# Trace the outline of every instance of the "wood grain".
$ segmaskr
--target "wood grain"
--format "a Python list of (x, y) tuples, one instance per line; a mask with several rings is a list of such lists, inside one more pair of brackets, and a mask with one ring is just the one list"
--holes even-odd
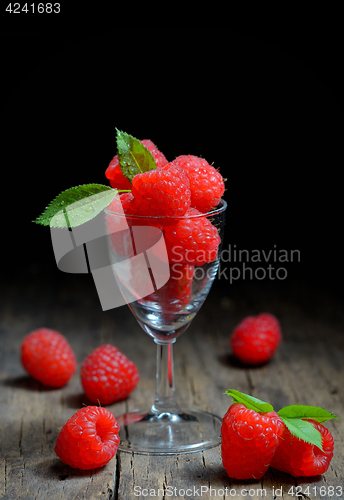
[[(58, 277), (40, 274), (2, 285), (0, 312), (0, 419), (1, 425), (0, 498), (9, 499), (61, 500), (84, 499), (129, 499), (155, 496), (159, 498), (226, 498), (230, 496), (273, 499), (281, 496), (290, 498), (297, 485), (304, 498), (344, 498), (344, 427), (341, 421), (331, 421), (326, 424), (333, 434), (335, 442), (335, 453), (329, 469), (324, 475), (311, 478), (294, 478), (271, 468), (260, 481), (239, 481), (229, 479), (221, 464), (220, 447), (192, 454), (165, 456), (151, 456), (120, 452), (104, 468), (90, 472), (76, 471), (61, 463), (54, 453), (55, 442), (60, 428), (75, 411), (89, 402), (83, 394), (78, 372), (63, 389), (48, 389), (28, 376), (20, 364), (19, 352), (23, 336), (41, 326), (57, 329), (66, 336), (75, 352), (79, 363), (96, 347), (104, 343), (113, 343), (138, 365), (141, 378), (137, 388), (126, 401), (107, 407), (117, 415), (140, 404), (151, 402), (154, 394), (155, 360), (155, 344), (141, 330), (127, 307), (102, 312), (90, 276), (76, 276), (59, 273)], [(328, 293), (290, 284), (268, 286), (252, 282), (230, 287), (216, 285), (190, 328), (175, 343), (175, 368), (176, 384), (181, 406), (195, 406), (223, 416), (232, 400), (224, 394), (226, 389), (234, 388), (270, 402), (277, 410), (285, 405), (299, 403), (322, 406), (340, 416), (344, 417), (344, 319), (340, 303)], [(283, 342), (275, 356), (267, 365), (248, 369), (235, 360), (230, 353), (228, 337), (234, 326), (245, 316), (265, 311), (275, 314), (282, 324)]]

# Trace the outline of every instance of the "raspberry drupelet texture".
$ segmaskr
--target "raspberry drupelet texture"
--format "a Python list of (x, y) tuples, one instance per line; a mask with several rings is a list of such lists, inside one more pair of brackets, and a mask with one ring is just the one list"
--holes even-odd
[(164, 167), (135, 175), (132, 182), (132, 191), (134, 198), (133, 205), (142, 215), (151, 216), (183, 216), (190, 206), (191, 195), (189, 181), (185, 173), (180, 167), (167, 164)]
[(180, 166), (187, 174), (190, 183), (191, 197), (191, 206), (197, 209), (201, 212), (206, 213), (210, 211), (218, 205), (224, 192), (224, 180), (221, 174), (211, 165), (204, 159), (193, 155), (192, 155), (181, 155), (170, 163)]
[(282, 339), (281, 329), (278, 320), (272, 315), (267, 313), (263, 313), (257, 316), (245, 318), (234, 330), (230, 338), (230, 342), (232, 349), (234, 355), (244, 363), (249, 364), (257, 364), (267, 362), (272, 356), (276, 350)]
[(57, 331), (46, 328), (41, 328), (32, 332), (25, 337), (21, 346), (21, 360), (24, 367), (31, 376), (42, 383), (51, 387), (59, 388), (65, 385), (75, 372), (77, 364), (76, 358), (72, 349), (65, 337)]
[(136, 386), (139, 380), (139, 374), (136, 365), (131, 361), (113, 345), (105, 344), (94, 350), (83, 362), (81, 368), (81, 382), (86, 395), (92, 402), (99, 402), (100, 404), (107, 405), (127, 398)]
[(295, 477), (306, 477), (319, 475), (326, 472), (333, 456), (334, 442), (332, 435), (328, 429), (321, 424), (311, 419), (307, 419), (321, 434), (323, 451), (311, 444), (301, 440), (291, 434), (289, 430), (285, 427), (278, 449), (272, 461), (271, 466), (281, 471), (286, 472)]
[[(105, 173), (107, 179), (109, 179), (111, 187), (119, 189), (127, 190), (131, 190), (131, 184), (129, 180), (124, 176), (121, 170), (119, 163), (118, 154), (112, 160), (109, 165)], [(156, 146), (151, 140), (146, 139), (140, 141), (152, 154), (156, 162), (157, 168), (159, 168), (167, 164), (168, 162), (165, 156)]]
[(217, 255), (217, 251), (220, 243), (220, 237), (216, 228), (211, 222), (196, 209), (191, 208), (186, 212), (185, 217), (172, 224), (165, 227), (165, 240), (170, 262), (194, 265), (202, 265), (214, 261)]
[(55, 452), (62, 462), (74, 468), (86, 470), (93, 469), (104, 466), (113, 458), (117, 451), (120, 440), (118, 434), (119, 430), (119, 426), (113, 414), (108, 410), (104, 408), (95, 406), (88, 406), (77, 411), (66, 423), (62, 428), (57, 439), (55, 448)]
[(223, 419), (221, 428), (222, 440), (221, 450), (223, 465), (229, 477), (237, 479), (258, 479), (262, 477), (269, 467), (278, 447), (284, 429), (284, 425), (277, 413), (273, 412), (262, 413), (246, 408), (242, 403), (234, 403), (229, 408)]

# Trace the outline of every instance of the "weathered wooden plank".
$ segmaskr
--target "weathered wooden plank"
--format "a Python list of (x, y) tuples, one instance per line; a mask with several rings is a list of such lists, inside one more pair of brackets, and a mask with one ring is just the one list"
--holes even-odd
[[(84, 280), (84, 286), (80, 286), (80, 276), (63, 275), (53, 287), (49, 285), (49, 280), (41, 277), (37, 283), (30, 281), (21, 287), (21, 296), (15, 283), (5, 290), (0, 308), (1, 362), (0, 416), (1, 420), (0, 497), (7, 498), (53, 499), (133, 498), (150, 491), (161, 498), (168, 498), (172, 494), (179, 498), (224, 498), (231, 496), (275, 499), (282, 492), (284, 497), (292, 498), (290, 488), (299, 487), (301, 493), (310, 498), (340, 498), (338, 489), (344, 485), (344, 431), (342, 422), (334, 421), (326, 423), (335, 438), (335, 455), (326, 474), (315, 478), (294, 478), (271, 468), (260, 481), (241, 481), (229, 479), (222, 466), (220, 448), (185, 455), (151, 456), (120, 452), (105, 468), (92, 472), (76, 471), (62, 464), (53, 451), (59, 429), (74, 412), (88, 402), (83, 393), (78, 372), (64, 388), (50, 391), (26, 375), (19, 361), (19, 350), (23, 336), (41, 325), (58, 329), (67, 337), (76, 353), (79, 364), (96, 347), (104, 343), (113, 343), (138, 365), (141, 378), (137, 388), (126, 401), (107, 407), (116, 415), (143, 404), (149, 405), (154, 399), (156, 345), (139, 327), (128, 308), (102, 312), (90, 281)], [(211, 295), (190, 327), (175, 343), (175, 380), (182, 407), (194, 405), (222, 416), (232, 401), (224, 392), (232, 387), (272, 403), (276, 409), (288, 404), (303, 403), (323, 406), (343, 418), (344, 413), (343, 318), (335, 301), (314, 299), (317, 308), (306, 293), (304, 301), (290, 300), (290, 293), (273, 293), (253, 284), (221, 295)], [(231, 356), (228, 338), (232, 329), (246, 315), (265, 311), (274, 313), (280, 319), (284, 337), (283, 343), (273, 359), (266, 365), (255, 368), (244, 367)]]
[[(80, 397), (81, 389), (78, 373), (74, 376), (66, 387), (56, 390), (46, 388), (26, 375), (19, 361), (20, 344), (25, 334), (38, 327), (45, 326), (58, 329), (66, 335), (77, 355), (79, 361), (84, 355), (89, 343), (78, 342), (75, 336), (76, 323), (71, 320), (74, 315), (74, 311), (63, 310), (57, 311), (56, 305), (48, 289), (41, 290), (30, 286), (27, 294), (28, 300), (22, 304), (14, 288), (9, 294), (9, 300), (3, 307), (1, 348), (2, 386), (0, 397), (1, 427), (1, 467), (5, 475), (1, 476), (0, 491), (4, 498), (56, 499), (111, 498), (113, 490), (113, 474), (115, 458), (104, 468), (93, 472), (77, 471), (61, 463), (53, 451), (59, 430), (72, 414), (82, 406), (84, 398)], [(55, 315), (64, 320), (56, 322)], [(84, 330), (84, 337), (92, 332)]]

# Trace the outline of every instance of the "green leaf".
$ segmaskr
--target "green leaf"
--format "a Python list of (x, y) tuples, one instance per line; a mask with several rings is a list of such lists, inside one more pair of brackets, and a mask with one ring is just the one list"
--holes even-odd
[(156, 163), (154, 158), (150, 151), (137, 139), (130, 135), (117, 129), (117, 141), (118, 157), (121, 170), (124, 176), (132, 182), (133, 177), (139, 173), (145, 172), (156, 168)]
[(302, 419), (306, 418), (315, 420), (320, 423), (334, 418), (340, 420), (337, 416), (321, 407), (304, 405), (291, 405), (285, 407), (278, 411), (278, 413), (281, 417), (296, 418)]
[(78, 226), (90, 220), (100, 213), (105, 207), (109, 205), (114, 198), (119, 193), (116, 189), (100, 184), (87, 184), (70, 188), (60, 193), (48, 206), (45, 210), (34, 222), (46, 226), (59, 227), (61, 228)]
[(323, 451), (322, 444), (322, 437), (320, 432), (308, 421), (297, 418), (281, 417), (284, 423), (291, 433), (298, 438), (308, 443), (312, 444), (316, 446)]
[(234, 389), (229, 390), (225, 393), (233, 398), (234, 402), (243, 403), (247, 408), (252, 409), (258, 412), (269, 412), (274, 411), (273, 406), (265, 402), (246, 394), (240, 392)]

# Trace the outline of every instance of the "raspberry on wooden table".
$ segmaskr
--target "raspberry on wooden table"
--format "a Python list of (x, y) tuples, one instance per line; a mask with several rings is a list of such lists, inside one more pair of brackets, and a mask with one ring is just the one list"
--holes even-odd
[(41, 328), (32, 332), (25, 337), (21, 346), (21, 361), (26, 371), (34, 378), (44, 384), (52, 387), (59, 388), (65, 385), (75, 372), (77, 365), (76, 358), (72, 349), (65, 337), (57, 331), (46, 328)]
[(306, 442), (291, 434), (289, 430), (285, 427), (278, 449), (271, 463), (271, 466), (281, 471), (289, 473), (295, 477), (306, 477), (319, 475), (325, 473), (328, 469), (331, 460), (333, 456), (334, 442), (331, 432), (320, 423), (311, 419), (307, 419), (321, 434), (323, 451), (315, 445)]
[(86, 470), (93, 469), (104, 466), (113, 458), (117, 451), (120, 440), (118, 434), (119, 430), (119, 426), (113, 414), (108, 410), (104, 408), (95, 406), (88, 406), (77, 411), (66, 423), (62, 428), (57, 439), (55, 448), (55, 452), (62, 462), (74, 468)]
[(234, 355), (243, 362), (247, 364), (258, 364), (268, 361), (272, 356), (276, 350), (282, 339), (280, 326), (278, 320), (272, 315), (267, 313), (263, 313), (257, 316), (245, 318), (234, 330), (230, 338), (230, 342)]
[(244, 404), (238, 403), (234, 403), (229, 408), (223, 419), (221, 430), (222, 438), (221, 450), (223, 465), (229, 477), (237, 479), (259, 479), (265, 474), (277, 450), (284, 427), (282, 420), (276, 412), (257, 412), (252, 409), (248, 409)]
[(232, 397), (235, 402), (229, 408), (222, 421), (222, 454), (223, 464), (229, 476), (238, 479), (260, 479), (269, 466), (297, 477), (302, 476), (315, 476), (326, 472), (333, 456), (334, 440), (329, 430), (320, 423), (333, 419), (339, 419), (335, 414), (321, 407), (310, 405), (294, 404), (282, 407), (276, 414), (271, 404), (234, 389), (225, 392)]
[(113, 345), (105, 344), (94, 350), (83, 362), (81, 368), (81, 382), (86, 395), (92, 402), (98, 402), (104, 405), (108, 405), (127, 398), (136, 386), (139, 380), (139, 374), (136, 365), (131, 361)]

